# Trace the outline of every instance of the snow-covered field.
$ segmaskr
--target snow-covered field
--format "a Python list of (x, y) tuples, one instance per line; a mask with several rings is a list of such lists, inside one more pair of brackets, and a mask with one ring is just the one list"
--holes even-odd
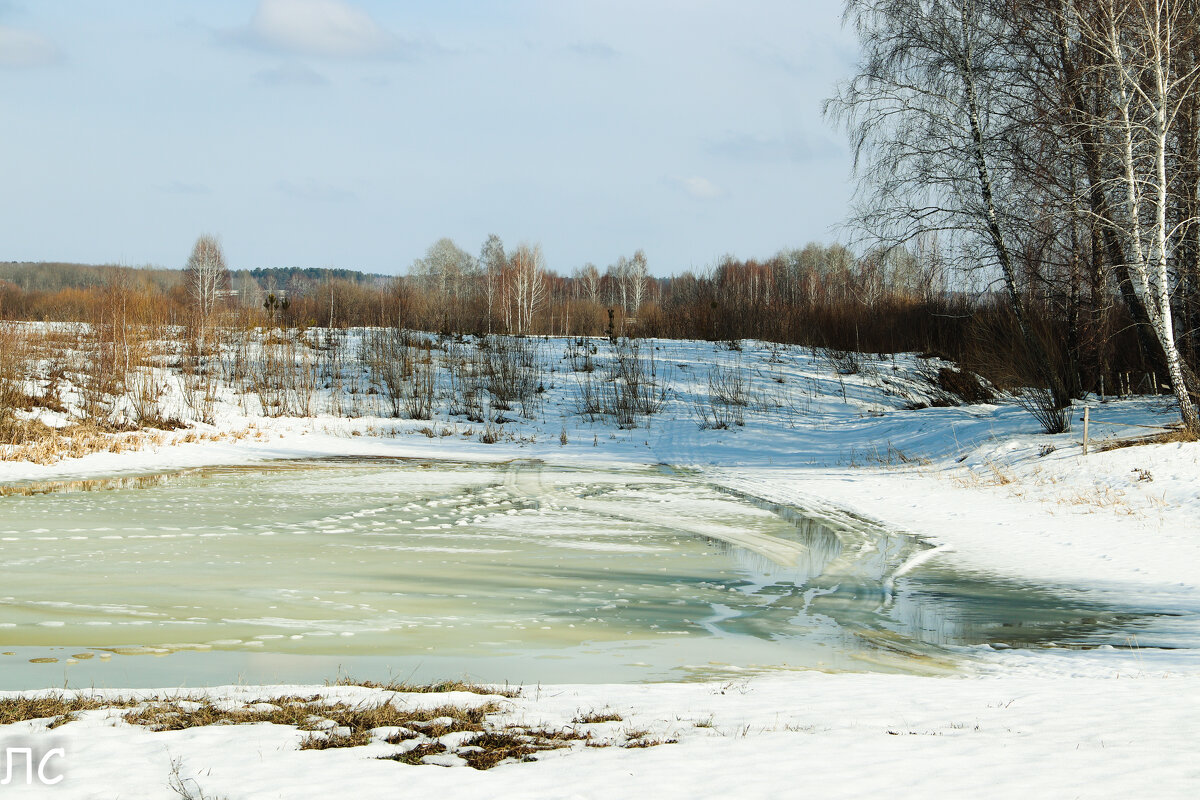
[[(1092, 400), (1092, 453), (1083, 456), (1080, 431), (1048, 437), (1011, 398), (975, 406), (912, 408), (936, 395), (915, 356), (863, 358), (856, 364), (804, 349), (744, 343), (740, 352), (709, 343), (654, 342), (655, 367), (668, 390), (662, 409), (630, 430), (577, 414), (583, 374), (571, 371), (562, 339), (540, 343), (544, 385), (531, 420), (509, 411), (498, 442), (480, 443), (480, 426), (452, 416), (440, 401), (433, 421), (394, 420), (366, 407), (363, 417), (268, 418), (224, 389), (212, 424), (168, 433), (141, 449), (48, 463), (0, 461), (0, 482), (7, 485), (322, 456), (402, 456), (484, 462), (537, 459), (548, 465), (610, 469), (662, 464), (761, 501), (836, 514), (855, 514), (934, 545), (898, 572), (937, 565), (1051, 589), (1061, 595), (1147, 614), (1146, 637), (1181, 646), (1155, 649), (1131, 631), (1125, 648), (976, 648), (952, 677), (797, 672), (710, 683), (529, 686), (494, 719), (570, 727), (577, 714), (611, 707), (623, 717), (606, 736), (636, 729), (675, 743), (641, 749), (575, 747), (541, 754), (536, 763), (507, 763), (487, 772), (374, 760), (396, 748), (378, 741), (363, 747), (300, 751), (295, 727), (260, 724), (153, 733), (120, 720), (120, 711), (91, 710), (50, 732), (38, 720), (0, 728), (0, 748), (61, 742), (68, 777), (54, 788), (0, 786), (15, 796), (169, 797), (172, 759), (197, 796), (240, 798), (374, 796), (431, 790), (457, 797), (720, 797), (896, 796), (1193, 797), (1200, 792), (1200, 766), (1190, 748), (1200, 731), (1200, 660), (1195, 649), (1200, 613), (1200, 444), (1178, 443), (1100, 450), (1095, 441), (1132, 436), (1174, 420), (1165, 398)], [(730, 371), (745, 383), (744, 425), (701, 430), (712, 377), (728, 382)], [(222, 687), (209, 691), (231, 702), (318, 691), (291, 687)], [(343, 687), (321, 690), (355, 702), (380, 702), (384, 691)], [(19, 513), (21, 497), (0, 498), (4, 514)], [(442, 699), (407, 694), (396, 702), (438, 704)], [(596, 379), (602, 376), (605, 342), (598, 342)]]

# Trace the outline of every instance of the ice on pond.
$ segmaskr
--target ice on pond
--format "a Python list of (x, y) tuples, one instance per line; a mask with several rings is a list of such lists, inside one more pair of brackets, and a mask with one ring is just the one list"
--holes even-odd
[[(668, 679), (763, 667), (929, 671), (952, 667), (956, 646), (995, 642), (1019, 646), (1050, 642), (1110, 644), (1127, 618), (1108, 610), (1074, 606), (1053, 595), (946, 572), (913, 559), (926, 545), (851, 519), (822, 519), (755, 501), (669, 471), (550, 468), (537, 463), (477, 465), (389, 460), (291, 462), (9, 489), (0, 497), (5, 529), (0, 645), (27, 660), (72, 655), (71, 680), (106, 685), (308, 681), (326, 679), (337, 670), (435, 678), (466, 674), (482, 680), (519, 682)], [(44, 684), (47, 677), (4, 663), (0, 689)], [(170, 659), (85, 659), (86, 653), (170, 655)]]

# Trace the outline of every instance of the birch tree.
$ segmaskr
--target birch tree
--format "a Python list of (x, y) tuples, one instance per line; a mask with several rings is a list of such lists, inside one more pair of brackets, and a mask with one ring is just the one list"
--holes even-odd
[(645, 253), (639, 249), (634, 254), (627, 264), (627, 279), (629, 286), (630, 309), (634, 315), (638, 314), (644, 301), (648, 280), (648, 267)]
[(183, 281), (197, 319), (200, 352), (205, 352), (207, 331), (212, 316), (222, 299), (228, 296), (231, 280), (223, 252), (217, 238), (213, 235), (203, 234), (197, 240), (184, 268)]
[(532, 331), (533, 318), (546, 300), (545, 262), (540, 245), (520, 244), (510, 259), (510, 278), (511, 294), (516, 314), (516, 334), (526, 334)]
[(619, 256), (615, 264), (610, 267), (614, 282), (614, 289), (619, 292), (620, 302), (623, 311), (627, 314), (629, 313), (629, 292), (630, 288), (629, 277), (629, 260), (624, 256)]
[(1168, 266), (1187, 229), (1197, 221), (1191, 217), (1170, 225), (1167, 217), (1174, 202), (1170, 192), (1174, 177), (1168, 168), (1174, 127), (1187, 107), (1196, 83), (1197, 67), (1178, 70), (1180, 39), (1178, 32), (1193, 4), (1172, 0), (1097, 0), (1098, 16), (1079, 18), (1102, 57), (1101, 64), (1114, 98), (1112, 113), (1093, 119), (1110, 145), (1121, 172), (1113, 182), (1119, 210), (1114, 216), (1133, 283), (1163, 354), (1171, 386), (1180, 408), (1181, 419), (1187, 429), (1200, 434), (1200, 416), (1185, 379), (1185, 368), (1177, 342), (1172, 304), (1172, 278)]
[(1051, 362), (1046, 346), (1032, 324), (1014, 251), (1019, 224), (1035, 210), (1019, 203), (1024, 197), (1017, 169), (1028, 127), (1029, 97), (1020, 94), (1022, 65), (1012, 58), (1004, 2), (994, 7), (984, 0), (847, 0), (846, 16), (855, 26), (864, 53), (857, 73), (826, 105), (826, 113), (844, 125), (851, 137), (859, 183), (854, 220), (861, 229), (888, 247), (908, 243), (934, 232), (959, 243), (964, 253), (984, 260), (996, 269), (1034, 375), (1046, 393), (1036, 415), (1049, 432), (1065, 431), (1070, 423), (1068, 386)]
[(499, 299), (503, 291), (506, 258), (503, 244), (501, 238), (495, 234), (490, 234), (482, 245), (479, 260), (486, 300), (487, 318), (487, 333), (492, 333), (493, 318), (496, 307), (500, 305)]
[(576, 274), (575, 278), (581, 289), (584, 295), (592, 303), (597, 303), (599, 300), (599, 295), (601, 284), (601, 274), (595, 265), (589, 262)]
[(216, 237), (205, 233), (198, 238), (185, 266), (183, 280), (194, 309), (202, 316), (208, 317), (215, 310), (220, 299), (227, 295), (230, 284), (230, 276), (220, 244)]

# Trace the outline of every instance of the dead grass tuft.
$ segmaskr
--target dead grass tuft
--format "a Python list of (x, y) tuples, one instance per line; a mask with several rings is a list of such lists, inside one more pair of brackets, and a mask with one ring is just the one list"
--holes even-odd
[(534, 754), (545, 748), (536, 746), (526, 737), (507, 732), (488, 731), (474, 736), (464, 742), (464, 747), (481, 748), (466, 752), (463, 757), (471, 767), (481, 770), (489, 769), (506, 760), (531, 761)]
[(334, 731), (326, 732), (311, 732), (300, 742), (299, 750), (320, 750), (349, 747), (362, 746), (369, 744), (373, 738), (370, 730), (352, 730), (345, 734)]
[(676, 744), (679, 740), (672, 738), (668, 739), (658, 738), (651, 738), (644, 735), (637, 738), (628, 740), (621, 746), (626, 749), (639, 749), (659, 746), (667, 744)]
[(965, 473), (954, 478), (956, 484), (969, 488), (987, 486), (1007, 486), (1017, 482), (1017, 478), (1011, 470), (989, 458), (984, 463), (982, 468), (968, 468)]
[(49, 727), (54, 728), (67, 723), (79, 712), (114, 707), (127, 707), (134, 704), (130, 701), (122, 700), (108, 700), (85, 696), (66, 697), (61, 694), (41, 697), (31, 697), (21, 696), (0, 700), (0, 726), (37, 719), (52, 719)]
[(1082, 490), (1071, 493), (1059, 498), (1058, 502), (1062, 505), (1082, 506), (1100, 509), (1108, 509), (1120, 514), (1131, 516), (1136, 513), (1135, 508), (1129, 504), (1124, 492), (1107, 486), (1094, 486), (1087, 490)]
[[(126, 714), (123, 718), (131, 724), (144, 726), (155, 732), (179, 730), (210, 725), (267, 723), (294, 727), (311, 733), (301, 741), (300, 749), (324, 749), (365, 745), (371, 741), (374, 729), (396, 727), (420, 729), (423, 734), (434, 738), (453, 732), (481, 730), (488, 714), (499, 710), (497, 703), (485, 703), (474, 707), (446, 705), (421, 709), (401, 708), (391, 703), (351, 705), (343, 703), (325, 703), (318, 696), (306, 697), (289, 696), (266, 699), (240, 708), (219, 707), (207, 699), (198, 701), (178, 700), (151, 703)], [(393, 743), (412, 737), (398, 736)]]
[(15, 461), (28, 461), (40, 464), (50, 464), (66, 458), (78, 458), (98, 452), (118, 453), (140, 449), (146, 443), (141, 435), (114, 431), (89, 422), (75, 424), (61, 429), (48, 426), (38, 421), (18, 420), (11, 419), (7, 422), (0, 421), (0, 460)]
[(539, 752), (569, 748), (572, 742), (578, 741), (591, 742), (591, 735), (571, 728), (551, 729), (525, 729), (518, 726), (509, 726), (505, 731), (485, 731), (463, 742), (461, 755), (471, 767), (481, 770), (489, 769), (509, 759), (524, 762), (536, 760), (532, 757)]
[(515, 687), (478, 684), (456, 680), (449, 680), (426, 684), (414, 684), (401, 681), (378, 682), (357, 680), (349, 677), (343, 677), (329, 684), (336, 686), (354, 686), (403, 693), (433, 693), (464, 692), (488, 696), (499, 696), (512, 699), (520, 696), (521, 690)]
[(1200, 440), (1196, 435), (1182, 428), (1167, 430), (1162, 433), (1124, 439), (1111, 439), (1098, 443), (1098, 450), (1103, 452), (1130, 447), (1157, 444), (1184, 443), (1191, 443)]
[(56, 434), (55, 429), (37, 420), (26, 420), (15, 417), (0, 410), (0, 445), (6, 445), (18, 447), (41, 441)]
[(580, 714), (573, 719), (573, 722), (577, 724), (594, 724), (610, 722), (618, 722), (623, 721), (623, 717), (618, 713), (610, 711), (593, 711), (584, 714)]
[(421, 743), (413, 748), (403, 752), (399, 752), (389, 756), (380, 757), (380, 760), (391, 760), (414, 766), (423, 765), (425, 756), (437, 755), (447, 752), (446, 746), (438, 742)]
[(131, 724), (143, 726), (155, 732), (174, 731), (220, 724), (249, 724), (262, 722), (284, 725), (294, 725), (305, 730), (314, 713), (312, 704), (320, 699), (315, 696), (309, 698), (293, 697), (279, 697), (241, 708), (231, 709), (218, 707), (207, 699), (194, 700), (178, 699), (162, 702), (153, 702), (124, 714), (125, 721)]

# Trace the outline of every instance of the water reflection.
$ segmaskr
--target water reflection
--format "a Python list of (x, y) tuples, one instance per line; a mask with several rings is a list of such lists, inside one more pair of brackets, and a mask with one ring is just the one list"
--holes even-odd
[(0, 484), (0, 497), (25, 497), (43, 494), (79, 492), (91, 492), (121, 489), (141, 489), (162, 486), (169, 476), (160, 474), (149, 475), (127, 476), (90, 479), (80, 479), (61, 481), (35, 481), (7, 484)]

